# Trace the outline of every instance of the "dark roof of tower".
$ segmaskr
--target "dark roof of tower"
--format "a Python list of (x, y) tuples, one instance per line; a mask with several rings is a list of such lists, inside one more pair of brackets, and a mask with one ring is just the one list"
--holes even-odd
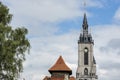
[(50, 74), (52, 72), (69, 72), (67, 73), (72, 74), (72, 70), (66, 65), (61, 55), (56, 62), (49, 70)]
[(94, 44), (94, 42), (90, 33), (89, 32), (87, 18), (86, 13), (84, 13), (83, 21), (82, 28), (83, 32), (79, 34), (81, 35), (80, 36), (78, 42), (79, 43), (90, 43)]
[(86, 18), (86, 13), (84, 13), (83, 24), (83, 29), (88, 28), (87, 17)]

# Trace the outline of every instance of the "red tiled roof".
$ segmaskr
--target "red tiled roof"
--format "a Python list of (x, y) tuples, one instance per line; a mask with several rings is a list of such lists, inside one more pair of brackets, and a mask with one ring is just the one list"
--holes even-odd
[(60, 56), (57, 61), (49, 70), (49, 72), (56, 71), (66, 71), (72, 73), (72, 71), (65, 63), (62, 57), (63, 56)]

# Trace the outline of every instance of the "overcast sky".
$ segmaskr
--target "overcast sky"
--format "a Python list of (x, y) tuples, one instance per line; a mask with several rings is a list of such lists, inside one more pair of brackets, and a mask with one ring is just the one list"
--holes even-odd
[(99, 80), (120, 80), (120, 27), (120, 0), (86, 0), (87, 5), (84, 9), (83, 4), (84, 0), (0, 0), (4, 3), (3, 4), (7, 5), (10, 10), (10, 13), (13, 14), (13, 18), (11, 24), (14, 28), (21, 27), (25, 27), (29, 30), (29, 34), (27, 36), (29, 39), (31, 44), (31, 48), (30, 55), (26, 54), (26, 60), (24, 63), (24, 72), (20, 75), (22, 75), (21, 78), (25, 78), (27, 80), (42, 80), (42, 78), (46, 75), (50, 75), (48, 71), (48, 70), (56, 61), (60, 55), (62, 55), (66, 63), (72, 70), (74, 76), (75, 76), (77, 65), (78, 49), (78, 45), (77, 43), (81, 29), (83, 17), (84, 12), (88, 13), (87, 14), (88, 21), (90, 32), (91, 33), (95, 43), (94, 46), (94, 53), (97, 64), (97, 72)]

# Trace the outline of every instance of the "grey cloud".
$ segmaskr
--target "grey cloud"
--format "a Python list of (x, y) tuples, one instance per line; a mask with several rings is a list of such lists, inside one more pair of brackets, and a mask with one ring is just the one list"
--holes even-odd
[(119, 68), (120, 70), (120, 61), (119, 63), (115, 62), (110, 62), (106, 61), (101, 65), (101, 69), (105, 69), (109, 71), (113, 69), (115, 69), (119, 71), (120, 71)]
[(114, 51), (118, 50), (118, 52), (114, 54), (120, 54), (120, 39), (119, 38), (117, 39), (112, 39), (108, 42), (106, 46), (100, 47), (100, 51), (107, 53), (108, 53), (112, 50), (116, 50)]
[(106, 47), (100, 47), (100, 51), (107, 53), (108, 53), (108, 48)]
[[(107, 46), (108, 47), (114, 49), (120, 49), (120, 39), (113, 39), (111, 40), (110, 40)], [(118, 35), (118, 37), (119, 37), (119, 36)]]

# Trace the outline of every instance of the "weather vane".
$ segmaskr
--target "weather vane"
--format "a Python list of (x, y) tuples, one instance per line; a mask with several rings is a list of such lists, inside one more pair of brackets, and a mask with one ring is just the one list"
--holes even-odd
[(86, 0), (84, 0), (84, 9), (86, 9)]
[(86, 7), (86, 0), (84, 0), (84, 7)]

